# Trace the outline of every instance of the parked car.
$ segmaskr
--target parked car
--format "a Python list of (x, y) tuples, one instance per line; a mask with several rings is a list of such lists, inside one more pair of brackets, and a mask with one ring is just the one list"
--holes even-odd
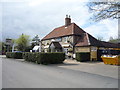
[(22, 51), (12, 51), (15, 52), (24, 52)]

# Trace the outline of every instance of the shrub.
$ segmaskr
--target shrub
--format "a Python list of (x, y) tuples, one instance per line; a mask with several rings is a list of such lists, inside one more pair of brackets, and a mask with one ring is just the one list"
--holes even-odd
[(65, 53), (44, 53), (34, 52), (30, 53), (32, 52), (28, 53), (24, 53), (24, 58), (26, 61), (37, 62), (39, 64), (53, 64), (62, 63), (64, 61), (65, 57)]
[(35, 53), (30, 52), (26, 52), (24, 53), (23, 54), (23, 58), (27, 61), (29, 61), (34, 62), (35, 58), (33, 57), (35, 57)]
[(6, 52), (6, 56), (7, 58), (11, 58), (11, 56), (10, 52)]
[(90, 59), (90, 53), (88, 52), (77, 52), (76, 55), (76, 60), (82, 62), (89, 61)]
[(10, 58), (21, 59), (23, 58), (22, 53), (23, 52), (7, 52), (6, 55), (7, 58)]
[(63, 62), (65, 58), (65, 54), (63, 53), (41, 53), (40, 58), (42, 64), (53, 64), (62, 63)]

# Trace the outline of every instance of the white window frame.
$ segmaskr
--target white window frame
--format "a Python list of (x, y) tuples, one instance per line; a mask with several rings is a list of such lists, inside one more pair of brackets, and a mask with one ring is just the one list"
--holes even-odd
[(68, 37), (64, 37), (64, 38), (65, 41), (63, 42), (67, 43), (68, 41)]

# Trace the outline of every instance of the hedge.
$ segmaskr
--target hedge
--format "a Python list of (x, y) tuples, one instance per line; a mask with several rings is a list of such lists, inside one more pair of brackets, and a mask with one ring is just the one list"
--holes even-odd
[(76, 60), (81, 62), (90, 61), (90, 53), (88, 52), (77, 52), (76, 55)]
[(7, 52), (6, 55), (7, 58), (10, 58), (21, 59), (23, 58), (22, 53), (23, 52)]
[(27, 52), (23, 53), (23, 58), (27, 61), (36, 62), (36, 54), (38, 53), (32, 52)]
[(39, 64), (53, 64), (62, 63), (64, 61), (65, 57), (65, 53), (60, 52), (58, 53), (59, 52), (55, 53), (48, 53), (34, 52), (28, 52), (30, 53), (27, 52), (23, 54), (23, 57), (26, 61), (35, 62)]

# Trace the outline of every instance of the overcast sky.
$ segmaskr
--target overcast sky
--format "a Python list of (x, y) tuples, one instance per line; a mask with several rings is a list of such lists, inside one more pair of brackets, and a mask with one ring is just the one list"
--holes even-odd
[(2, 0), (0, 6), (0, 10), (2, 13), (2, 14), (0, 13), (0, 32), (2, 32), (2, 37), (3, 39), (8, 38), (17, 38), (23, 33), (31, 36), (31, 38), (35, 36), (35, 35), (39, 35), (40, 39), (41, 39), (55, 28), (60, 26), (64, 25), (64, 19), (66, 15), (66, 14), (71, 15), (72, 22), (76, 23), (76, 24), (84, 30), (92, 35), (97, 38), (98, 37), (103, 37), (105, 41), (109, 40), (109, 38), (110, 36), (115, 37), (117, 37), (118, 33), (118, 22), (117, 20), (109, 19), (105, 20), (95, 23), (91, 21), (90, 21), (89, 17), (90, 18), (92, 14), (90, 13), (86, 4), (88, 0), (84, 0), (84, 2), (80, 0)]

